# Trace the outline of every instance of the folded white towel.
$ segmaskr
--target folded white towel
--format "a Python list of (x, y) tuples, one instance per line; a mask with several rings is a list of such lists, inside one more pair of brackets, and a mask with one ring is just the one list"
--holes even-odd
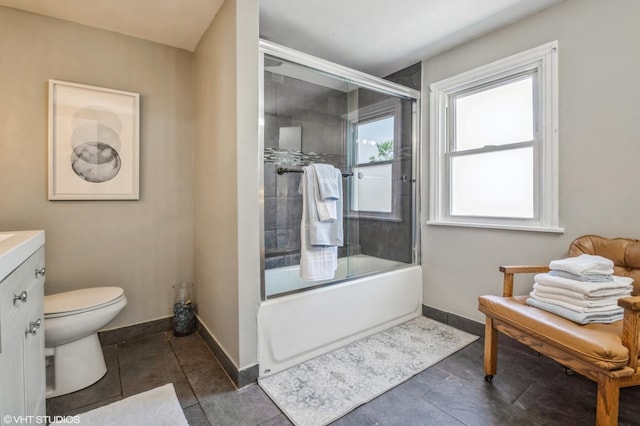
[(534, 289), (530, 295), (542, 301), (555, 300), (565, 303), (568, 303), (574, 306), (584, 308), (595, 308), (609, 306), (617, 307), (617, 300), (621, 297), (627, 297), (630, 293), (619, 296), (591, 299), (587, 300), (554, 293), (541, 291), (540, 288), (534, 285)]
[(578, 300), (593, 301), (597, 301), (604, 298), (615, 297), (617, 298), (629, 296), (632, 287), (615, 288), (608, 290), (603, 289), (597, 292), (597, 294), (591, 295), (560, 287), (546, 285), (538, 282), (534, 284), (533, 288), (543, 292), (546, 294), (552, 294), (567, 297)]
[(595, 323), (612, 323), (623, 319), (623, 309), (621, 308), (606, 312), (600, 312), (580, 313), (552, 304), (542, 302), (533, 298), (527, 298), (526, 304), (549, 312), (580, 324)]
[(576, 312), (580, 313), (599, 312), (608, 312), (619, 308), (617, 304), (617, 299), (611, 303), (605, 305), (599, 306), (582, 306), (577, 304), (572, 301), (563, 301), (558, 298), (554, 297), (546, 297), (542, 296), (534, 290), (530, 293), (530, 297), (537, 300), (542, 302), (556, 305), (570, 310)]
[(633, 278), (613, 276), (613, 281), (609, 282), (582, 282), (561, 277), (553, 276), (548, 273), (544, 273), (535, 275), (534, 280), (537, 283), (543, 284), (547, 286), (561, 288), (574, 291), (589, 296), (601, 296), (608, 293), (613, 289), (625, 289), (632, 290)]
[(552, 270), (559, 270), (568, 272), (577, 275), (587, 275), (591, 274), (598, 275), (609, 275), (613, 274), (613, 262), (605, 257), (594, 255), (582, 254), (581, 256), (551, 261), (548, 267)]
[(612, 275), (606, 274), (583, 274), (579, 275), (573, 274), (569, 272), (558, 270), (551, 270), (549, 273), (554, 276), (558, 276), (575, 280), (579, 281), (592, 282), (607, 282), (612, 281)]
[(341, 196), (342, 175), (340, 171), (331, 165), (325, 164), (313, 164), (312, 166), (315, 178), (314, 183), (314, 192), (316, 200), (316, 206), (319, 219), (322, 222), (332, 222), (338, 220), (337, 209), (338, 201)]

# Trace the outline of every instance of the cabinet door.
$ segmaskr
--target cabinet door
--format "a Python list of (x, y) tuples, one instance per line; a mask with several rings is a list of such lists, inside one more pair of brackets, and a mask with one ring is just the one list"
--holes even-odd
[(0, 423), (5, 426), (4, 416), (22, 416), (26, 415), (25, 399), (25, 391), (23, 374), (24, 366), (24, 340), (26, 309), (15, 311), (13, 315), (9, 317), (5, 327), (3, 324), (3, 330), (7, 335), (4, 343), (12, 342), (9, 344), (5, 344), (3, 350), (0, 354), (0, 375), (2, 386), (0, 386)]
[[(2, 346), (0, 353), (0, 425), (17, 423), (16, 417), (45, 415), (44, 324), (43, 306), (44, 302), (44, 250), (41, 248), (0, 283), (0, 319)], [(40, 318), (40, 327), (30, 332), (30, 322), (36, 323)], [(24, 292), (24, 300), (16, 300), (16, 296), (20, 295)], [(5, 422), (5, 416), (9, 421)]]
[(24, 372), (26, 404), (26, 410), (29, 415), (44, 416), (46, 411), (45, 398), (45, 381), (44, 328), (43, 301), (44, 296), (43, 283), (44, 280), (40, 279), (31, 284), (28, 291), (30, 299), (28, 303), (29, 308), (25, 324), (25, 330), (33, 324), (40, 323), (39, 327), (34, 329), (35, 333), (25, 333), (24, 342)]

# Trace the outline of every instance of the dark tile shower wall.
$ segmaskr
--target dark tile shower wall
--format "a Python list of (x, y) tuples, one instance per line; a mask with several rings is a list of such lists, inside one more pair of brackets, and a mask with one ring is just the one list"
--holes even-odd
[(301, 175), (292, 173), (280, 176), (276, 172), (278, 165), (271, 163), (265, 163), (264, 204), (265, 236), (265, 260), (267, 269), (291, 265), (299, 264), (300, 240), (300, 224), (302, 212), (302, 197), (297, 193)]
[[(265, 264), (266, 269), (299, 264), (300, 250), (300, 225), (302, 214), (302, 198), (298, 191), (301, 175), (296, 173), (277, 175), (276, 171), (278, 167), (300, 168), (310, 162), (322, 162), (331, 164), (343, 170), (345, 163), (343, 140), (342, 117), (347, 111), (347, 103), (345, 93), (296, 79), (275, 74), (267, 71), (265, 75), (265, 109), (264, 146), (265, 150), (264, 179)], [(280, 127), (301, 127), (301, 151), (284, 150), (279, 147), (279, 131)]]

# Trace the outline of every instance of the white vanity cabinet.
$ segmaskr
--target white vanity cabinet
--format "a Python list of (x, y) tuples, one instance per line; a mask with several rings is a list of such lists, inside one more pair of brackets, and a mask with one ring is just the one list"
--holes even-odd
[[(44, 315), (43, 311), (44, 297), (44, 233), (40, 231), (23, 231), (11, 234), (20, 237), (11, 242), (11, 237), (0, 241), (0, 405), (0, 421), (1, 425), (18, 423), (17, 417), (32, 416), (44, 416), (46, 411), (45, 398)], [(7, 233), (0, 233), (1, 238)]]

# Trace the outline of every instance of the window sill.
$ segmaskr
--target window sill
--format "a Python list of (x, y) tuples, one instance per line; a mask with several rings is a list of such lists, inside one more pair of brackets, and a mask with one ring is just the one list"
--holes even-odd
[(534, 232), (555, 233), (562, 234), (565, 232), (564, 228), (558, 227), (525, 226), (523, 225), (499, 224), (480, 223), (468, 222), (442, 221), (427, 221), (426, 225), (446, 226), (479, 228), (524, 231)]
[(397, 216), (383, 215), (385, 214), (377, 215), (373, 214), (359, 213), (351, 211), (348, 219), (359, 219), (374, 220), (381, 221), (398, 222), (402, 222), (402, 218)]

